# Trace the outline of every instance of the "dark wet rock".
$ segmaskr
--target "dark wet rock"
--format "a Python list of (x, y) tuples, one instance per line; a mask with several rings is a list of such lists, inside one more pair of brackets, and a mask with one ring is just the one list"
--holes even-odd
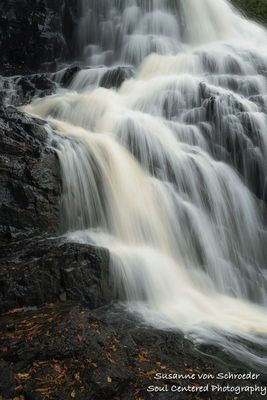
[(7, 77), (0, 77), (0, 100), (5, 106), (9, 105), (20, 106), (31, 102), (34, 97), (42, 97), (53, 94), (56, 90), (57, 86), (56, 83), (51, 80), (49, 75), (45, 74), (36, 74), (32, 75), (21, 76)]
[(244, 14), (245, 11), (245, 13), (248, 17), (265, 24), (266, 26), (267, 24), (267, 4), (265, 1), (259, 0), (231, 0), (234, 6), (238, 7)]
[(108, 268), (109, 260), (108, 251), (87, 245), (65, 242), (60, 239), (51, 239), (43, 238), (19, 241), (5, 246), (0, 246), (0, 308), (1, 312), (20, 307), (29, 306), (36, 306), (57, 301), (76, 300), (92, 308), (98, 307), (111, 300), (111, 294), (108, 288), (109, 282)]
[(18, 90), (21, 100), (22, 105), (31, 101), (33, 97), (44, 97), (53, 94), (56, 90), (56, 84), (45, 74), (35, 74), (37, 75), (19, 77), (16, 81), (16, 85), (18, 88)]
[(134, 76), (134, 71), (133, 67), (123, 66), (119, 66), (110, 69), (104, 74), (100, 81), (99, 87), (103, 87), (108, 89), (111, 88), (119, 88), (125, 80), (129, 79)]
[(74, 48), (73, 43), (73, 38), (76, 27), (76, 18), (78, 6), (76, 0), (60, 0), (56, 1), (46, 0), (10, 0), (7, 2), (1, 2), (0, 7), (0, 50), (1, 54), (0, 73), (9, 75), (33, 73), (40, 69), (43, 63), (54, 65), (60, 60), (71, 57)]
[(70, 66), (69, 66), (53, 74), (53, 79), (61, 85), (61, 86), (66, 88), (70, 86), (70, 85), (77, 73), (81, 70), (81, 66), (79, 64), (75, 64)]
[(199, 86), (199, 90), (200, 96), (202, 100), (207, 99), (208, 99), (215, 96), (216, 94), (207, 84), (206, 82), (200, 82)]
[(14, 374), (12, 366), (8, 363), (2, 360), (0, 360), (0, 395), (1, 395), (6, 399), (13, 398), (13, 395), (14, 397), (16, 393), (15, 390), (16, 384), (14, 376)]
[(59, 226), (59, 206), (61, 190), (61, 183), (59, 163), (55, 150), (47, 146), (48, 135), (43, 122), (20, 113), (11, 107), (7, 108), (1, 107), (0, 112), (0, 234), (0, 241), (8, 241), (12, 239), (37, 235), (46, 232), (57, 233)]
[[(10, 383), (15, 381), (16, 385), (11, 384), (10, 388), (16, 396), (37, 400), (46, 398), (59, 399), (75, 398), (80, 400), (95, 399), (93, 400), (114, 399), (124, 400), (155, 399), (174, 400), (197, 399), (196, 394), (188, 392), (181, 393), (175, 392), (150, 393), (146, 390), (150, 385), (170, 388), (173, 385), (186, 387), (190, 385), (199, 386), (205, 384), (223, 384), (215, 378), (203, 380), (197, 376), (198, 372), (215, 375), (228, 372), (248, 373), (240, 366), (225, 365), (217, 359), (218, 353), (210, 346), (208, 356), (197, 350), (195, 346), (178, 332), (167, 332), (144, 325), (135, 317), (127, 313), (123, 307), (110, 305), (91, 311), (78, 304), (67, 302), (33, 310), (16, 310), (2, 317), (0, 323), (0, 360), (7, 370)], [(196, 379), (184, 378), (162, 379), (158, 381), (154, 378), (156, 373), (167, 374), (196, 374)], [(246, 386), (252, 383), (247, 380), (232, 380), (222, 382), (234, 386)], [(217, 393), (212, 397), (217, 400), (233, 400), (233, 394)], [(257, 385), (266, 384), (266, 379), (262, 374)], [(249, 394), (239, 394), (241, 400), (250, 399)], [(210, 393), (204, 393), (201, 399), (210, 399)], [(263, 398), (259, 394), (255, 393), (253, 399)]]

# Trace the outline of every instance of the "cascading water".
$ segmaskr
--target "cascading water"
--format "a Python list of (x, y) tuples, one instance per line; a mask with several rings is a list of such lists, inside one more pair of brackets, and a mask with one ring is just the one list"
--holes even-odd
[[(117, 292), (133, 311), (139, 312), (147, 322), (160, 327), (182, 330), (197, 341), (216, 344), (245, 361), (261, 368), (267, 367), (267, 313), (265, 308), (267, 301), (267, 261), (265, 209), (267, 161), (267, 63), (266, 48), (267, 32), (258, 25), (244, 19), (224, 0), (82, 0), (81, 5), (81, 19), (77, 32), (77, 49), (88, 68), (78, 73), (67, 90), (59, 89), (56, 95), (35, 101), (23, 110), (45, 118), (64, 138), (54, 136), (62, 168), (64, 187), (62, 203), (62, 229), (72, 239), (107, 247), (111, 254), (111, 272)], [(99, 87), (103, 75), (114, 69), (118, 62), (135, 74), (117, 90)]]

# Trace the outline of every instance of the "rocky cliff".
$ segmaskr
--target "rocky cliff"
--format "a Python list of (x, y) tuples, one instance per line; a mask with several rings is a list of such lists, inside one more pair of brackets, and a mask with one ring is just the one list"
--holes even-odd
[(45, 70), (55, 70), (58, 62), (71, 58), (74, 52), (73, 40), (78, 14), (78, 2), (74, 0), (11, 0), (7, 2), (1, 2), (0, 7), (0, 51), (1, 55), (0, 70), (0, 74), (10, 75), (21, 74), (26, 74), (36, 72), (40, 69)]

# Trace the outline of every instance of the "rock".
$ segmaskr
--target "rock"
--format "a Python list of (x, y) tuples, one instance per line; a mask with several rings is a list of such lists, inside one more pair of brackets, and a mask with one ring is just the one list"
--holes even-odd
[[(262, 149), (262, 140), (261, 135), (257, 121), (253, 114), (247, 111), (243, 103), (234, 96), (222, 93), (220, 94), (206, 83), (200, 83), (199, 89), (201, 106), (186, 113), (184, 118), (186, 122), (197, 124), (203, 133), (212, 153), (213, 157), (218, 160), (225, 162), (235, 168), (249, 188), (257, 198), (258, 202), (267, 202), (267, 194), (265, 189), (265, 173), (264, 152)], [(264, 97), (257, 95), (253, 95), (248, 98), (264, 109)], [(210, 127), (209, 133), (204, 125), (207, 121)], [(224, 112), (228, 109), (228, 113)]]
[[(194, 393), (186, 392), (182, 393), (174, 392), (151, 393), (146, 390), (150, 385), (162, 387), (180, 386), (214, 384), (236, 386), (251, 386), (252, 382), (247, 380), (232, 380), (223, 382), (216, 379), (217, 373), (235, 372), (241, 373), (248, 372), (240, 365), (235, 367), (223, 364), (217, 351), (210, 346), (209, 355), (197, 350), (195, 346), (178, 332), (167, 332), (144, 325), (140, 320), (120, 306), (112, 305), (96, 309), (92, 311), (74, 302), (49, 305), (35, 310), (16, 310), (2, 317), (0, 321), (0, 357), (8, 372), (10, 381), (16, 381), (16, 395), (35, 400), (47, 398), (60, 399), (75, 398), (81, 400), (92, 399), (96, 400), (109, 399), (129, 400), (146, 399), (183, 400), (196, 398)], [(165, 374), (196, 374), (195, 380), (190, 377), (155, 380), (156, 373)], [(224, 393), (213, 393), (215, 400), (225, 400), (233, 396), (226, 397)], [(205, 373), (215, 375), (207, 380), (200, 379), (197, 373)], [(250, 399), (249, 393), (242, 393), (237, 397), (241, 400)], [(262, 374), (256, 385), (266, 385)], [(253, 395), (254, 400), (262, 398), (258, 392)], [(209, 397), (209, 393), (204, 393), (203, 399)]]
[(61, 189), (61, 182), (59, 162), (55, 150), (47, 146), (48, 135), (43, 122), (20, 113), (11, 107), (7, 108), (1, 107), (0, 112), (0, 198), (0, 241), (9, 241), (16, 238), (29, 237), (42, 234), (46, 232), (55, 233), (59, 230), (59, 208)]
[[(133, 67), (129, 66), (118, 66), (116, 67), (112, 67), (108, 69), (103, 71), (103, 75), (99, 82), (99, 86), (109, 89), (110, 88), (118, 88), (122, 85), (124, 81), (130, 78), (134, 75), (134, 71)], [(83, 65), (79, 63), (75, 63), (60, 70), (52, 75), (52, 79), (63, 87), (66, 88), (70, 86), (77, 73), (83, 69)], [(107, 68), (103, 67), (99, 67), (99, 71), (101, 72), (101, 68)]]
[(0, 360), (0, 395), (4, 396), (4, 399), (9, 398), (14, 398), (16, 394), (15, 390), (16, 384), (14, 376), (14, 372), (12, 366), (8, 363), (2, 360)]
[(101, 79), (99, 86), (102, 87), (109, 89), (110, 88), (119, 88), (125, 80), (129, 79), (134, 76), (134, 72), (133, 67), (127, 66), (120, 66), (109, 69), (106, 73), (105, 73)]
[(235, 6), (240, 9), (242, 13), (245, 13), (248, 17), (265, 24), (266, 26), (267, 22), (267, 4), (265, 1), (259, 0), (231, 0), (234, 6)]
[(15, 83), (21, 99), (21, 104), (27, 103), (31, 101), (33, 97), (44, 97), (53, 94), (56, 90), (56, 84), (45, 74), (37, 74), (30, 76), (23, 76), (18, 78)]
[(19, 106), (26, 104), (31, 102), (34, 97), (42, 97), (53, 94), (56, 90), (57, 86), (56, 83), (51, 80), (48, 74), (36, 74), (32, 75), (21, 76), (7, 77), (0, 77), (0, 87), (1, 99), (2, 103), (6, 106), (10, 105)]
[(0, 50), (1, 54), (0, 73), (10, 75), (35, 73), (41, 68), (42, 64), (46, 63), (46, 68), (51, 62), (51, 66), (56, 65), (59, 60), (70, 58), (75, 49), (73, 45), (73, 37), (76, 26), (76, 19), (78, 11), (78, 6), (76, 0), (60, 0), (56, 1), (46, 0), (10, 0), (7, 2), (1, 2), (0, 9)]
[(109, 254), (107, 250), (102, 249), (87, 245), (65, 242), (61, 239), (50, 239), (45, 237), (20, 241), (0, 247), (1, 254), (0, 259), (0, 308), (1, 312), (17, 308), (31, 306), (39, 306), (45, 303), (50, 303), (58, 301), (75, 300), (85, 304), (91, 308), (102, 306), (112, 299), (112, 294), (108, 287), (109, 281), (108, 267), (109, 263)]
[(53, 80), (58, 83), (63, 87), (68, 88), (71, 83), (77, 73), (81, 70), (81, 66), (79, 64), (75, 64), (64, 68), (53, 74)]

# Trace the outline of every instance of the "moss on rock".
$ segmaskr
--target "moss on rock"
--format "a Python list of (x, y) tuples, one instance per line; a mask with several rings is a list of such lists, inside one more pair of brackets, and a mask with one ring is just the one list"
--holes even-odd
[(267, 0), (232, 0), (232, 3), (238, 8), (244, 12), (247, 16), (267, 25)]

